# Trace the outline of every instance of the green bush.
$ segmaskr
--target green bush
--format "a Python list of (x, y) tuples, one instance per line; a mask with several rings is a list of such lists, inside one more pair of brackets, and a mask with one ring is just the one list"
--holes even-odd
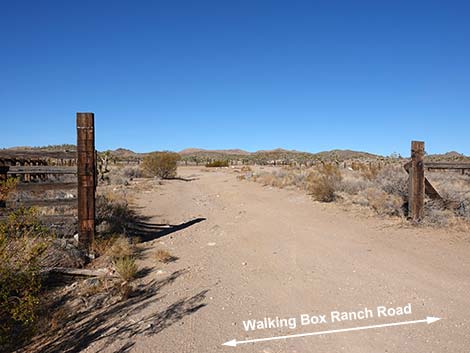
[(228, 167), (229, 165), (229, 161), (227, 160), (216, 160), (206, 164), (205, 166), (208, 167)]
[(47, 228), (41, 225), (34, 209), (20, 208), (9, 215), (8, 219), (0, 224), (0, 347), (8, 351), (28, 339), (33, 332), (36, 321), (36, 315), (40, 301), (39, 296), (41, 288), (40, 263), (42, 255), (46, 249), (51, 238)]
[(147, 176), (154, 177), (159, 177), (163, 179), (170, 179), (176, 177), (177, 167), (177, 163), (181, 158), (178, 153), (170, 152), (154, 152), (144, 157), (141, 168)]

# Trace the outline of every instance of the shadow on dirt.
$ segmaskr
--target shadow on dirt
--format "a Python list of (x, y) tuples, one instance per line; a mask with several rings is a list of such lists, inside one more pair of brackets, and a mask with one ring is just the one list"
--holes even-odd
[(171, 178), (163, 179), (165, 180), (173, 180), (189, 182), (199, 180), (199, 178), (193, 177), (192, 178), (190, 177), (186, 178), (182, 177), (175, 177)]
[(93, 343), (98, 343), (98, 348), (117, 343), (121, 340), (125, 340), (122, 347), (117, 349), (116, 353), (122, 353), (129, 352), (133, 347), (138, 336), (150, 336), (158, 333), (207, 305), (204, 302), (208, 289), (189, 297), (184, 298), (174, 302), (162, 310), (158, 310), (155, 306), (163, 297), (157, 294), (163, 287), (169, 285), (186, 272), (184, 269), (173, 273), (165, 279), (153, 281), (145, 285), (139, 285), (133, 292), (129, 298), (110, 304), (101, 304), (91, 307), (85, 306), (84, 310), (75, 311), (67, 319), (65, 325), (44, 337), (39, 338), (32, 346), (27, 347), (26, 351), (44, 353), (62, 352), (77, 353), (87, 348)]
[(140, 238), (141, 242), (146, 242), (154, 240), (173, 233), (179, 231), (206, 220), (206, 218), (196, 218), (186, 222), (177, 225), (161, 224), (155, 224), (147, 222), (141, 218), (136, 220), (127, 230), (129, 235)]

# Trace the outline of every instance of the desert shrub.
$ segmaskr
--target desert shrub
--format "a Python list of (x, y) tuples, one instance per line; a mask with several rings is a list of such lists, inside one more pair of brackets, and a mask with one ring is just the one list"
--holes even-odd
[(375, 180), (377, 177), (381, 169), (380, 165), (376, 163), (365, 163), (354, 161), (353, 161), (351, 165), (351, 169), (355, 170), (353, 171), (358, 171), (364, 178), (370, 181)]
[(137, 166), (126, 166), (128, 167), (124, 167), (121, 172), (124, 177), (132, 179), (135, 178), (141, 178), (143, 175), (141, 168)]
[(123, 199), (114, 199), (105, 195), (98, 195), (96, 199), (96, 223), (98, 229), (103, 228), (102, 234), (127, 234), (129, 229), (135, 222), (136, 216), (135, 212), (130, 209), (127, 201)]
[(408, 196), (408, 175), (404, 169), (402, 165), (388, 165), (380, 171), (377, 177), (377, 182), (381, 189), (387, 193), (393, 195), (400, 196), (403, 200), (407, 200)]
[(207, 167), (228, 167), (229, 165), (229, 161), (227, 160), (217, 160), (210, 162), (205, 165)]
[(367, 205), (376, 211), (379, 215), (397, 216), (401, 216), (403, 213), (402, 207), (403, 205), (403, 199), (396, 195), (389, 194), (384, 191), (374, 187), (370, 187), (360, 192), (359, 195), (364, 197), (367, 201)]
[(19, 207), (9, 214), (5, 222), (0, 223), (0, 234), (6, 235), (10, 238), (33, 238), (31, 239), (47, 238), (51, 235), (49, 229), (41, 223), (38, 217), (39, 215), (38, 210), (34, 208)]
[(14, 178), (9, 178), (5, 181), (0, 182), (0, 202), (7, 200), (8, 196), (15, 190), (18, 183), (18, 179)]
[(138, 270), (138, 268), (134, 257), (130, 256), (126, 256), (117, 258), (113, 261), (114, 267), (117, 273), (123, 281), (128, 282), (132, 281), (136, 277)]
[(459, 209), (458, 207), (457, 212), (458, 216), (459, 216), (467, 220), (470, 220), (470, 199), (466, 199), (460, 202), (460, 204)]
[(146, 156), (143, 160), (142, 165), (142, 169), (148, 176), (153, 177), (159, 177), (163, 179), (168, 179), (176, 177), (177, 167), (177, 163), (181, 158), (178, 153), (170, 152), (155, 152)]
[(0, 347), (7, 350), (27, 340), (33, 332), (37, 317), (37, 312), (40, 302), (39, 296), (41, 288), (40, 265), (41, 257), (46, 250), (51, 239), (50, 235), (46, 228), (40, 224), (37, 213), (34, 209), (20, 208), (9, 215), (6, 221), (0, 223)]
[(424, 208), (423, 224), (438, 227), (446, 227), (451, 224), (455, 217), (455, 213), (452, 211), (444, 208), (442, 204), (438, 202), (426, 202)]
[(339, 168), (337, 166), (330, 164), (323, 164), (319, 169), (310, 173), (307, 177), (307, 189), (310, 194), (318, 201), (326, 202), (330, 202), (335, 200), (335, 191), (337, 191), (341, 182), (342, 178)]
[(128, 179), (122, 175), (118, 174), (110, 173), (110, 174), (106, 179), (109, 185), (128, 185)]
[(102, 236), (95, 236), (92, 246), (92, 253), (98, 256), (101, 256), (106, 254), (109, 250), (118, 237), (117, 235), (109, 234), (110, 235)]
[(167, 251), (165, 250), (159, 249), (155, 251), (154, 256), (154, 257), (157, 262), (164, 263), (168, 263), (172, 262), (176, 260), (176, 258)]
[(346, 193), (346, 194), (355, 195), (364, 190), (370, 187), (372, 187), (373, 183), (365, 178), (361, 175), (356, 172), (349, 173), (345, 173), (338, 187), (339, 191)]
[(114, 260), (127, 257), (132, 257), (135, 252), (135, 245), (131, 242), (129, 238), (122, 236), (114, 237), (114, 240), (110, 246), (105, 250), (106, 254), (110, 256)]

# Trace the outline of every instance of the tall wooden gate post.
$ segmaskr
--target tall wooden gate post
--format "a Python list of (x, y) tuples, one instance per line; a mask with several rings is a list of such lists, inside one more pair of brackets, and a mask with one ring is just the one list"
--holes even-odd
[(77, 168), (78, 190), (78, 223), (79, 231), (78, 238), (79, 246), (85, 250), (89, 251), (93, 242), (95, 233), (95, 196), (96, 174), (95, 145), (94, 122), (94, 113), (77, 113), (77, 157), (78, 163)]
[(412, 221), (417, 222), (421, 221), (423, 217), (423, 213), (425, 192), (424, 160), (424, 142), (420, 141), (412, 141), (411, 146), (411, 164), (409, 180), (409, 215)]

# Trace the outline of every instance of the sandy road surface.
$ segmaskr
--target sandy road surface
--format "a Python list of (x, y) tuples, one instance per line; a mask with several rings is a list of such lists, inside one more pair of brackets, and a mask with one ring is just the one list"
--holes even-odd
[[(179, 175), (197, 179), (190, 182), (174, 180), (135, 195), (139, 211), (151, 217), (153, 223), (168, 223), (178, 226), (150, 234), (140, 265), (149, 268), (149, 273), (141, 281), (142, 295), (118, 313), (85, 352), (157, 352), (162, 353), (209, 352), (346, 352), (350, 353), (385, 352), (446, 352), (457, 353), (470, 352), (470, 242), (464, 237), (437, 231), (391, 225), (389, 221), (372, 218), (358, 218), (336, 206), (316, 203), (300, 192), (275, 189), (236, 179), (236, 174), (229, 170), (204, 172), (199, 168), (180, 168)], [(412, 314), (403, 316), (304, 326), (294, 328), (275, 328), (246, 332), (241, 322), (251, 319), (298, 317), (302, 314), (328, 314), (333, 310), (350, 311), (381, 306), (397, 307), (412, 304)], [(221, 344), (234, 338), (238, 340), (422, 319), (427, 316), (436, 316), (444, 319), (431, 325), (421, 324), (242, 345), (235, 347), (226, 347)], [(156, 265), (151, 257), (155, 248), (167, 249), (180, 259), (168, 265)]]

